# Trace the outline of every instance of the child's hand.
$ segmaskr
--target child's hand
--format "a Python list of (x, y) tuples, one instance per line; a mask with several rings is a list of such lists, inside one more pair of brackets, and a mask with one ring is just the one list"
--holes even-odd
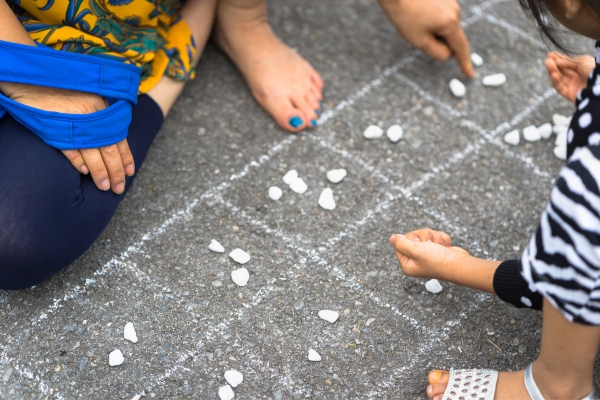
[(575, 102), (577, 94), (587, 85), (587, 81), (591, 72), (596, 66), (594, 57), (588, 56), (582, 56), (574, 58), (567, 57), (555, 52), (549, 52), (545, 63), (553, 86), (557, 91), (561, 95), (571, 102)]
[(390, 238), (390, 242), (394, 247), (403, 272), (408, 276), (424, 278), (435, 278), (450, 281), (452, 281), (452, 276), (457, 267), (461, 265), (461, 260), (470, 257), (467, 251), (458, 247), (451, 247), (451, 240), (449, 236), (443, 232), (426, 229), (414, 231), (404, 235), (394, 235)]

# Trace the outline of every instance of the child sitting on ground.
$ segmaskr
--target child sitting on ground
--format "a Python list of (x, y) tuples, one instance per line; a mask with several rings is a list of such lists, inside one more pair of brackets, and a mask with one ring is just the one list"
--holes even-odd
[[(488, 370), (430, 371), (427, 397), (437, 400), (466, 398), (506, 400), (511, 399), (596, 399), (593, 384), (594, 363), (600, 343), (600, 43), (596, 42), (596, 63), (590, 63), (590, 57), (571, 59), (550, 52), (546, 63), (553, 85), (560, 94), (576, 103), (577, 108), (568, 131), (568, 161), (556, 181), (536, 232), (519, 260), (499, 262), (472, 257), (465, 250), (452, 246), (450, 237), (442, 232), (425, 229), (390, 237), (404, 274), (415, 277), (440, 279), (495, 294), (516, 306), (543, 310), (543, 329), (539, 356), (526, 370), (499, 373)], [(536, 20), (541, 30), (554, 44), (558, 44), (544, 14), (547, 9), (563, 26), (587, 37), (600, 40), (600, 3), (589, 0), (520, 0), (522, 7)]]

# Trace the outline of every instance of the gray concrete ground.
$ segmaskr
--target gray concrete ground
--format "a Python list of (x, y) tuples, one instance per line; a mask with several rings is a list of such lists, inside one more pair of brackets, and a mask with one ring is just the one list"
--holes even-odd
[[(424, 399), (427, 371), (432, 368), (490, 367), (502, 370), (524, 368), (537, 354), (541, 325), (540, 313), (515, 309), (488, 295), (446, 283), (438, 296), (425, 291), (424, 280), (403, 276), (387, 240), (391, 234), (428, 226), (447, 231), (457, 243), (478, 256), (502, 259), (518, 257), (535, 228), (552, 183), (562, 164), (552, 154), (553, 140), (508, 147), (500, 138), (509, 130), (550, 121), (553, 111), (569, 115), (573, 107), (552, 92), (543, 64), (545, 52), (533, 25), (523, 16), (514, 0), (462, 1), (464, 24), (474, 49), (486, 60), (461, 101), (452, 97), (446, 83), (461, 76), (455, 62), (434, 63), (402, 41), (373, 0), (271, 0), (271, 20), (277, 33), (319, 69), (326, 83), (326, 110), (318, 128), (296, 137), (281, 131), (253, 100), (241, 76), (223, 54), (210, 45), (199, 66), (197, 80), (190, 84), (162, 129), (134, 185), (105, 233), (81, 259), (51, 280), (29, 290), (0, 293), (0, 399), (130, 399), (137, 394), (159, 399), (216, 398), (225, 371), (232, 368), (244, 373), (244, 383), (235, 390), (236, 398)], [(251, 254), (249, 286), (235, 287), (228, 276), (237, 266), (226, 256), (208, 251), (210, 239), (218, 239), (229, 252), (239, 246)], [(310, 190), (302, 196), (284, 188), (284, 197), (277, 203), (266, 198), (269, 185), (284, 187), (280, 177), (294, 167), (307, 182)], [(385, 127), (401, 122), (406, 137), (396, 145), (386, 140), (365, 141), (361, 133), (370, 123)], [(318, 195), (326, 186), (332, 186), (339, 207), (331, 213), (317, 207)], [(497, 71), (507, 74), (508, 84), (496, 89), (483, 88), (480, 77)], [(325, 171), (341, 167), (348, 169), (346, 181), (334, 186), (325, 181)], [(136, 345), (123, 340), (123, 326), (133, 321), (140, 339)], [(335, 309), (342, 314), (334, 325), (317, 318), (319, 309)], [(108, 353), (117, 347), (124, 352), (125, 364), (109, 368)], [(318, 364), (306, 360), (309, 347), (324, 357)]]

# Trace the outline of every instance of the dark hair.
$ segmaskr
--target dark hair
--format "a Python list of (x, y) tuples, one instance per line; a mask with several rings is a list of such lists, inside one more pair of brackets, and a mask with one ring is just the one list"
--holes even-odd
[[(561, 39), (559, 37), (559, 32), (564, 32), (564, 30), (557, 28), (550, 23), (552, 19), (549, 11), (552, 1), (544, 0), (518, 0), (520, 5), (523, 9), (529, 18), (536, 22), (542, 38), (546, 44), (550, 47), (550, 44), (554, 46), (558, 49), (568, 54), (571, 53), (565, 46)], [(587, 7), (597, 15), (600, 15), (600, 0), (580, 0), (583, 2), (583, 6)]]

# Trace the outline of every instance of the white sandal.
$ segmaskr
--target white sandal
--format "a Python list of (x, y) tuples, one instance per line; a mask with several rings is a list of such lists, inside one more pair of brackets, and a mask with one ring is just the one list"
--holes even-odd
[[(473, 369), (471, 370), (450, 370), (450, 374), (447, 387), (443, 395), (442, 400), (493, 400), (494, 396), (499, 372), (487, 369)], [(545, 400), (535, 382), (533, 378), (532, 368), (533, 362), (525, 369), (524, 380), (525, 386), (531, 400)], [(594, 389), (581, 400), (599, 400)]]

